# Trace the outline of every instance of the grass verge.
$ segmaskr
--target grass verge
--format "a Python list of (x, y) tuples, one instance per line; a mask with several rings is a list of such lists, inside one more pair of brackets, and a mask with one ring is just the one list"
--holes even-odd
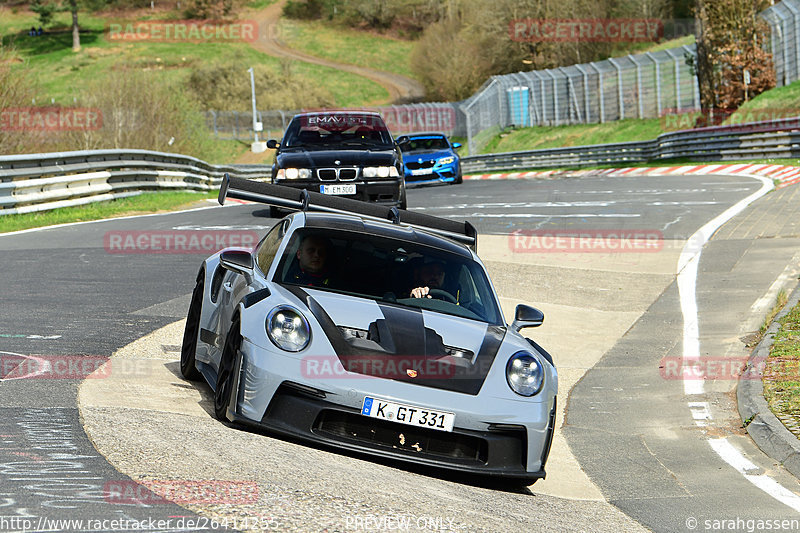
[(289, 47), (314, 56), (342, 63), (356, 65), (398, 74), (411, 78), (415, 77), (410, 67), (409, 59), (415, 42), (390, 38), (342, 26), (336, 26), (318, 21), (302, 21), (284, 18), (280, 22), (279, 33)]
[(660, 119), (629, 119), (620, 121), (596, 124), (589, 124), (558, 126), (547, 126), (510, 129), (500, 133), (493, 138), (482, 148), (481, 153), (494, 153), (588, 145), (650, 140), (655, 138), (663, 132)]
[(216, 198), (218, 192), (163, 191), (159, 192), (143, 193), (139, 195), (105, 202), (101, 202), (80, 206), (61, 208), (43, 212), (0, 216), (0, 233), (67, 223), (96, 220), (119, 216), (153, 213), (171, 211), (189, 207), (208, 198)]
[[(0, 6), (0, 32), (4, 46), (12, 44), (17, 53), (18, 61), (12, 68), (30, 69), (42, 88), (36, 98), (36, 102), (72, 105), (90, 81), (103, 80), (110, 70), (129, 69), (152, 71), (165, 81), (182, 81), (187, 79), (192, 69), (200, 65), (216, 62), (241, 65), (243, 84), (248, 82), (246, 71), (252, 65), (265, 64), (279, 73), (291, 67), (292, 74), (311, 80), (325, 80), (325, 86), (339, 107), (362, 105), (366, 102), (388, 101), (388, 92), (379, 84), (357, 75), (318, 65), (295, 62), (289, 67), (279, 59), (263, 54), (244, 42), (169, 42), (110, 40), (106, 31), (111, 22), (126, 23), (147, 17), (135, 12), (125, 16), (131, 19), (126, 21), (111, 15), (81, 13), (81, 52), (72, 52), (69, 13), (57, 13), (52, 24), (41, 37), (28, 37), (27, 32), (32, 25), (39, 26), (36, 15), (27, 11), (14, 11)], [(163, 13), (165, 19), (170, 14)]]
[(797, 304), (791, 311), (779, 320), (780, 327), (774, 338), (765, 366), (763, 380), (765, 397), (770, 408), (777, 417), (796, 435), (800, 434), (800, 383), (800, 304)]

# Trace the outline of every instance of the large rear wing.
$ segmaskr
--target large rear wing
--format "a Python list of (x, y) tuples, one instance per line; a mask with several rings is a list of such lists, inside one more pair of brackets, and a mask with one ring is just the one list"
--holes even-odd
[(367, 219), (406, 225), (445, 237), (466, 244), (477, 253), (477, 230), (467, 221), (460, 222), (391, 207), (273, 184), (232, 177), (226, 173), (223, 177), (219, 195), (219, 203), (223, 205), (226, 197), (257, 202), (287, 209), (354, 215)]

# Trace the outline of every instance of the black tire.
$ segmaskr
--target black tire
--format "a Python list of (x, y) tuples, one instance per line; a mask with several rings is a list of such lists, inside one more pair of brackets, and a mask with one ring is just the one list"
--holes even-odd
[(204, 270), (201, 268), (192, 295), (187, 317), (181, 350), (180, 363), (180, 370), (182, 375), (186, 380), (193, 381), (199, 380), (201, 376), (196, 367), (196, 361), (195, 357), (199, 332), (199, 324), (201, 315), (204, 284)]
[(217, 380), (214, 397), (214, 405), (216, 418), (222, 421), (227, 421), (226, 414), (229, 406), (231, 394), (231, 387), (234, 381), (233, 377), (233, 373), (242, 339), (240, 332), (240, 326), (237, 319), (232, 325), (227, 337), (221, 358), (219, 369), (217, 375)]
[(399, 202), (399, 208), (405, 210), (407, 209), (407, 198), (406, 191), (405, 182), (403, 182), (400, 187)]
[(463, 175), (459, 172), (454, 183), (455, 184), (459, 184), (463, 183)]

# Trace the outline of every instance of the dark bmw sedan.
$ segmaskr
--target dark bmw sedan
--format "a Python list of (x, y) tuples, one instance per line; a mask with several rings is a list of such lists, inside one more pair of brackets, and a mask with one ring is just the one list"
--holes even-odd
[(324, 111), (296, 115), (289, 124), (280, 143), (270, 139), (268, 147), (277, 150), (272, 172), (272, 183), (333, 195), (393, 206), (405, 209), (407, 205), (401, 152), (379, 114), (366, 112)]

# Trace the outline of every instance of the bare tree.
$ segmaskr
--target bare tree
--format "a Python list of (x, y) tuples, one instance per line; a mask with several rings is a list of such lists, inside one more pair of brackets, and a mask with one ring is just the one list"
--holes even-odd
[(696, 58), (694, 64), (694, 69), (698, 82), (700, 97), (701, 108), (704, 116), (710, 114), (716, 106), (716, 90), (713, 77), (712, 54), (711, 48), (713, 40), (713, 28), (709, 19), (706, 0), (695, 0), (695, 9), (696, 25), (695, 29), (696, 49)]
[[(698, 27), (696, 32), (697, 56), (694, 66), (699, 85), (704, 123), (711, 124), (718, 122), (747, 99), (775, 86), (775, 75), (771, 55), (766, 48), (768, 41), (768, 27), (758, 14), (769, 6), (770, 0), (695, 0), (695, 13)], [(723, 111), (714, 113), (719, 109)]]
[(69, 10), (71, 14), (72, 22), (72, 51), (77, 53), (81, 49), (79, 29), (78, 20), (78, 5), (77, 0), (69, 0)]

